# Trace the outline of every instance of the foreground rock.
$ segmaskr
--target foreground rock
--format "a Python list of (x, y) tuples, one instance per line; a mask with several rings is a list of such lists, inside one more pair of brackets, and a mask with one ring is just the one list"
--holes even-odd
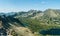
[(34, 36), (32, 32), (27, 28), (21, 27), (17, 27), (16, 26), (15, 31), (19, 36)]
[(23, 27), (15, 27), (17, 28), (13, 28), (12, 32), (11, 30), (11, 35), (16, 36), (34, 36), (34, 35), (30, 30), (30, 29)]

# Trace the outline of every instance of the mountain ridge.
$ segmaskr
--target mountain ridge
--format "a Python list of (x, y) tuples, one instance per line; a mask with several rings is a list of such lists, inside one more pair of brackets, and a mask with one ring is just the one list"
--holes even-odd
[[(15, 12), (11, 12), (11, 13), (0, 13), (0, 31), (2, 31), (2, 32), (0, 32), (0, 33), (3, 33), (4, 35), (7, 35), (7, 33), (6, 33), (7, 31), (6, 30), (10, 31), (10, 30), (15, 31), (15, 34), (14, 35), (16, 35), (17, 33), (21, 35), (21, 33), (19, 33), (19, 31), (21, 32), (22, 31), (23, 34), (23, 31), (25, 32), (25, 30), (22, 29), (22, 30), (18, 30), (18, 31), (16, 31), (18, 27), (18, 29), (21, 29), (20, 27), (22, 27), (22, 28), (24, 27), (24, 28), (29, 28), (27, 29), (26, 33), (28, 30), (29, 29), (29, 31), (31, 31), (32, 34), (34, 33), (35, 34), (37, 35), (39, 33), (40, 36), (41, 33), (40, 32), (44, 30), (47, 30), (52, 28), (60, 28), (60, 10), (56, 10), (56, 9), (48, 9), (44, 11), (40, 11), (40, 10), (30, 10), (26, 12), (24, 11), (23, 12), (16, 12), (16, 13)], [(37, 33), (37, 32), (39, 32)], [(4, 31), (4, 32), (3, 31)], [(9, 34), (10, 34), (10, 33)]]

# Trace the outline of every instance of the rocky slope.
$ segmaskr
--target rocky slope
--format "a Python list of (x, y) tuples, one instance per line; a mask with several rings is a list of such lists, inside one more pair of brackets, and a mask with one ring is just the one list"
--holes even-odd
[[(44, 35), (46, 33), (48, 34), (47, 32), (51, 32), (51, 30), (50, 29), (52, 29), (52, 28), (57, 28), (60, 29), (60, 10), (57, 10), (57, 9), (48, 9), (44, 11), (31, 10), (26, 12), (25, 11), (22, 11), (22, 12), (16, 12), (16, 13), (11, 12), (11, 13), (0, 13), (0, 35), (6, 35), (7, 36), (7, 35), (12, 35), (12, 36), (36, 36), (34, 34), (37, 34), (37, 36), (39, 35), (39, 36), (42, 36), (43, 34), (42, 32), (44, 32)], [(52, 32), (54, 31), (54, 29), (53, 30)], [(46, 32), (44, 31), (47, 30)], [(48, 31), (49, 29), (50, 31)]]
[[(30, 13), (31, 12), (32, 14), (31, 15), (27, 15), (26, 13), (27, 17), (21, 17), (20, 15), (19, 17), (17, 16), (16, 18), (17, 18), (22, 21), (23, 23), (27, 24), (28, 26), (27, 26), (29, 29), (31, 29), (33, 32), (40, 32), (43, 31), (44, 34), (44, 31), (43, 30), (47, 30), (47, 32), (45, 32), (46, 33), (48, 34), (47, 32), (51, 32), (51, 33), (54, 33), (55, 30), (54, 29), (59, 30), (60, 29), (60, 10), (59, 9), (46, 9), (45, 11), (40, 11), (38, 12), (38, 11), (34, 10), (34, 12), (30, 10), (28, 13)], [(52, 30), (49, 29), (53, 29), (53, 32), (51, 32)], [(58, 34), (55, 32), (55, 34)], [(56, 29), (57, 27), (58, 29)], [(50, 31), (48, 31), (48, 30), (50, 30)], [(33, 13), (32, 12), (33, 12)], [(57, 31), (58, 32), (58, 31)], [(40, 34), (41, 34), (41, 33)]]
[[(22, 23), (17, 19), (9, 15), (9, 16), (6, 16), (4, 13), (3, 15), (0, 15), (0, 36), (4, 35), (4, 36), (7, 36), (10, 35), (11, 36), (12, 35), (12, 36), (33, 36), (32, 32), (28, 28), (25, 28), (25, 25)], [(25, 35), (24, 33), (26, 33)], [(27, 34), (28, 34), (28, 35)]]

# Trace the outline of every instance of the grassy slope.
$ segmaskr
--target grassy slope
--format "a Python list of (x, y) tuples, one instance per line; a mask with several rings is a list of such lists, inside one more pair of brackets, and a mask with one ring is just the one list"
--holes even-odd
[(43, 21), (45, 20), (40, 21), (36, 19), (26, 18), (18, 18), (20, 19), (22, 23), (26, 24), (28, 28), (32, 30), (34, 32), (38, 32), (42, 30), (46, 30), (52, 28), (60, 28), (60, 25), (56, 24), (49, 24), (45, 22)]

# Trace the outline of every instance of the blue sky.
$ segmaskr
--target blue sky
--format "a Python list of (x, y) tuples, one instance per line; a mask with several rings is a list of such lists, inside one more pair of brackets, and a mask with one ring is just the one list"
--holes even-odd
[(56, 9), (60, 9), (60, 0), (0, 0), (0, 12), (10, 12), (23, 11), (27, 11), (31, 9), (40, 10), (44, 10), (49, 8)]

